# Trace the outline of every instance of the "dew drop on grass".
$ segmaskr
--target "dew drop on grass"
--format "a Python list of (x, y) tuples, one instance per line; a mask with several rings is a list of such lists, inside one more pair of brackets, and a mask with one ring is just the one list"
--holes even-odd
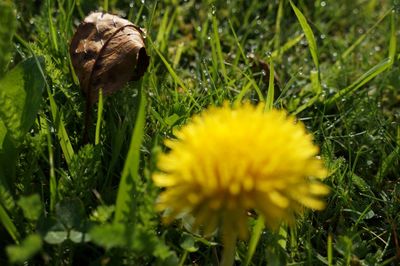
[(130, 2), (129, 5), (130, 8), (133, 8), (134, 4), (134, 2)]
[(213, 15), (213, 17), (216, 13), (216, 9), (215, 5), (212, 5), (211, 8), (211, 15)]
[(326, 6), (326, 2), (325, 1), (321, 1), (320, 5), (322, 6), (320, 7), (325, 7)]
[(134, 97), (136, 97), (138, 94), (138, 90), (137, 89), (133, 89), (132, 92), (131, 96)]

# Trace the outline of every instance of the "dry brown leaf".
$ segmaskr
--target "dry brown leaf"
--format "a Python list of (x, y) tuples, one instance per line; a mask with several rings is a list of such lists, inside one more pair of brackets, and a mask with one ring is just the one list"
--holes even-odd
[(103, 89), (103, 95), (109, 95), (121, 89), (127, 82), (138, 80), (143, 76), (149, 64), (149, 58), (146, 52), (144, 41), (144, 30), (128, 21), (117, 16), (105, 13), (98, 12), (89, 14), (79, 26), (71, 41), (70, 52), (73, 66), (79, 79), (81, 88), (84, 92), (90, 105), (98, 99), (99, 88)]

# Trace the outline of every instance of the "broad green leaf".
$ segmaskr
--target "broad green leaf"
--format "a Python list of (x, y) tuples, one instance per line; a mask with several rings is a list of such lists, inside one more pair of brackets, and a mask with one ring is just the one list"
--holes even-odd
[(60, 230), (56, 231), (57, 230), (47, 232), (45, 236), (44, 237), (45, 242), (46, 242), (53, 245), (60, 244), (67, 240), (68, 238), (68, 232), (64, 230), (63, 231), (61, 227)]
[[(0, 136), (5, 136), (4, 131), (4, 126), (7, 128), (8, 133), (13, 140), (16, 141), (20, 139), (31, 127), (36, 117), (40, 104), (44, 85), (44, 80), (36, 63), (35, 59), (31, 58), (22, 62), (4, 76), (2, 80), (0, 80), (0, 118), (5, 125), (0, 127), (1, 131)], [(0, 149), (3, 145), (4, 138), (0, 140)]]
[(25, 218), (29, 219), (30, 220), (37, 220), (41, 214), (43, 208), (41, 200), (39, 195), (37, 194), (33, 194), (35, 195), (21, 197), (18, 201), (18, 205), (20, 206), (23, 211)]
[(123, 224), (115, 223), (111, 224), (107, 224), (93, 227), (90, 231), (89, 233), (91, 238), (93, 242), (99, 245), (108, 249), (115, 247), (121, 247), (126, 246), (126, 240), (124, 226)]
[(88, 234), (75, 230), (70, 230), (69, 233), (68, 239), (75, 243), (81, 243), (89, 241), (90, 239)]
[(114, 212), (115, 210), (115, 206), (111, 205), (113, 206), (100, 205), (102, 206), (98, 206), (92, 213), (89, 220), (101, 223), (104, 223), (108, 221)]
[(56, 216), (59, 220), (67, 229), (78, 228), (80, 227), (84, 218), (84, 208), (82, 203), (78, 198), (72, 199), (67, 199), (67, 198), (56, 204), (55, 211), (56, 209)]
[(44, 85), (44, 81), (35, 60), (29, 59), (22, 62), (4, 76), (0, 81), (0, 174), (1, 184), (5, 189), (9, 189), (14, 185), (15, 167), (18, 154), (16, 149), (22, 136), (27, 133), (33, 124), (40, 106), (42, 92)]
[(38, 231), (43, 237), (44, 241), (50, 244), (59, 244), (63, 243), (67, 238), (68, 240), (68, 232), (64, 225), (54, 217), (49, 216), (51, 217), (42, 217), (38, 222)]
[(12, 49), (12, 45), (11, 41), (16, 30), (16, 18), (14, 9), (11, 2), (7, 2), (3, 0), (0, 0), (0, 59), (0, 77), (4, 73), (10, 61), (11, 53)]
[[(8, 131), (5, 136), (4, 139), (0, 140), (2, 142), (0, 145), (0, 184), (1, 190), (7, 192), (5, 193), (9, 195), (13, 195), (10, 190), (13, 187), (14, 183), (16, 168), (16, 164), (18, 156), (18, 153), (14, 143), (11, 138)], [(8, 209), (10, 209), (6, 206), (3, 206)], [(0, 118), (0, 125), (2, 122)], [(1, 198), (4, 195), (0, 195)]]
[(26, 239), (24, 239), (20, 245), (15, 245), (7, 246), (6, 249), (7, 254), (11, 263), (22, 263), (28, 260), (33, 257), (36, 253), (40, 251), (42, 247), (42, 241), (41, 237), (37, 234), (31, 234), (33, 235), (29, 235)]
[(8, 214), (4, 208), (0, 204), (0, 221), (4, 227), (14, 240), (17, 243), (19, 243), (19, 240), (18, 240), (20, 236), (18, 231), (17, 231), (16, 227)]
[(198, 246), (196, 243), (196, 242), (195, 238), (191, 235), (187, 233), (183, 233), (182, 242), (181, 240), (180, 247), (189, 252), (195, 252), (198, 250)]
[(0, 120), (0, 151), (3, 147), (3, 144), (4, 140), (6, 137), (7, 133), (7, 129), (5, 125)]

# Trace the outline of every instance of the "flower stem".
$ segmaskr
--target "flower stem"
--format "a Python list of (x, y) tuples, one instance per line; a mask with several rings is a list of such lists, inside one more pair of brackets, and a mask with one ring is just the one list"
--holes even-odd
[(222, 256), (221, 266), (232, 266), (234, 263), (235, 252), (237, 236), (237, 232), (233, 231), (224, 230), (223, 239), (224, 248)]

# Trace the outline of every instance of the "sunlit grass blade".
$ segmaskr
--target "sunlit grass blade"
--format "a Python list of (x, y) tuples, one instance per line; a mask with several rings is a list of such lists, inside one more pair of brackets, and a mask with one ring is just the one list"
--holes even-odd
[(376, 176), (375, 177), (375, 181), (377, 184), (381, 184), (384, 178), (387, 174), (388, 172), (391, 168), (396, 159), (399, 159), (400, 155), (400, 147), (398, 144), (395, 149), (386, 157), (384, 159), (380, 167)]
[(350, 47), (345, 50), (341, 56), (341, 59), (345, 59), (346, 58), (353, 52), (356, 47), (360, 45), (367, 36), (384, 20), (389, 13), (390, 15), (391, 10), (389, 10), (381, 17), (377, 20), (375, 24), (371, 27), (354, 42), (353, 43)]
[(274, 49), (279, 52), (277, 53), (280, 57), (281, 53), (280, 48), (281, 48), (280, 44), (281, 40), (281, 24), (283, 16), (283, 10), (284, 0), (279, 0), (279, 4), (278, 8), (277, 15), (275, 23), (275, 28), (274, 45)]
[(305, 17), (301, 11), (294, 5), (292, 1), (290, 1), (290, 3), (295, 14), (302, 28), (307, 40), (309, 45), (309, 49), (315, 66), (318, 71), (319, 71), (319, 64), (317, 48), (315, 37), (313, 32)]
[(0, 203), (0, 220), (4, 227), (16, 243), (19, 244), (20, 235), (19, 234), (16, 227), (9, 216), (6, 211)]
[(397, 47), (396, 25), (396, 21), (397, 15), (395, 12), (392, 12), (391, 17), (391, 29), (389, 45), (389, 58), (391, 62), (391, 66), (390, 66), (391, 68), (395, 60)]
[(303, 34), (298, 35), (298, 36), (288, 40), (285, 44), (272, 52), (271, 55), (272, 58), (279, 58), (280, 54), (281, 55), (288, 50), (293, 47), (298, 43), (304, 38), (304, 34)]
[(261, 216), (260, 215), (256, 221), (256, 224), (254, 225), (252, 234), (250, 240), (247, 253), (246, 256), (244, 265), (246, 266), (250, 265), (250, 263), (253, 257), (258, 243), (262, 233), (265, 227), (264, 222), (264, 218)]
[[(254, 79), (242, 71), (239, 67), (234, 67), (236, 66), (232, 65), (237, 71), (241, 73), (241, 75), (245, 76), (246, 78), (253, 87), (255, 90), (261, 102), (264, 102), (264, 97), (259, 87)], [(235, 100), (235, 104), (236, 103), (240, 102), (250, 87), (249, 87), (246, 85), (237, 96)]]
[(248, 65), (248, 60), (245, 54), (242, 46), (238, 38), (236, 33), (230, 20), (228, 20), (229, 25), (232, 33), (235, 40), (235, 42), (240, 52), (240, 54), (242, 57), (242, 58), (246, 65)]
[(122, 173), (121, 178), (118, 189), (115, 212), (114, 223), (121, 223), (126, 219), (125, 215), (130, 212), (131, 206), (134, 205), (132, 202), (134, 198), (135, 185), (139, 178), (138, 174), (140, 159), (140, 149), (144, 133), (144, 130), (146, 114), (145, 110), (146, 110), (147, 101), (145, 95), (142, 90), (143, 89), (142, 82), (140, 82), (140, 101), (136, 120), (134, 129), (132, 135), (129, 149)]
[(95, 140), (95, 145), (98, 145), (100, 140), (100, 134), (102, 118), (103, 108), (103, 93), (101, 88), (99, 91), (98, 109), (98, 112), (96, 125)]
[(312, 85), (314, 91), (316, 95), (314, 96), (307, 102), (301, 106), (296, 110), (295, 114), (299, 113), (311, 106), (318, 100), (319, 100), (319, 96), (322, 91), (322, 88), (320, 78), (320, 73), (318, 55), (317, 46), (314, 34), (311, 28), (302, 12), (294, 5), (292, 1), (290, 1), (293, 10), (302, 28), (308, 42), (311, 55), (316, 69), (310, 73), (310, 78)]
[(332, 265), (333, 259), (333, 251), (332, 238), (332, 234), (329, 233), (328, 235), (327, 246), (327, 254), (328, 266), (332, 266), (333, 264)]
[(49, 185), (50, 187), (50, 211), (54, 212), (57, 198), (57, 182), (55, 174), (54, 157), (53, 147), (50, 129), (46, 120), (42, 118), (41, 119), (42, 123), (41, 124), (42, 129), (46, 131), (45, 132), (47, 140), (48, 151), (49, 157), (50, 177)]
[(164, 64), (170, 74), (175, 82), (185, 91), (193, 103), (196, 107), (200, 108), (200, 106), (194, 98), (189, 91), (189, 90), (182, 80), (179, 77), (173, 69), (172, 67), (162, 54), (154, 44), (151, 40), (149, 37), (149, 39), (153, 48), (156, 52)]
[(387, 58), (376, 65), (370, 69), (349, 86), (341, 90), (329, 99), (325, 101), (326, 106), (330, 106), (343, 97), (348, 94), (355, 91), (361, 87), (381, 73), (388, 69), (391, 65), (392, 63), (390, 58)]
[(51, 44), (53, 49), (57, 52), (58, 52), (58, 45), (57, 36), (57, 32), (54, 25), (53, 21), (53, 17), (52, 13), (53, 7), (52, 0), (47, 0), (47, 5), (48, 11), (47, 9), (48, 15), (48, 23), (49, 27)]
[(221, 73), (225, 80), (226, 81), (228, 81), (227, 71), (225, 65), (225, 59), (224, 59), (221, 47), (220, 39), (218, 29), (218, 23), (216, 17), (217, 16), (212, 16), (212, 22), (214, 38), (214, 42), (216, 49), (219, 64)]
[(176, 15), (177, 14), (176, 9), (171, 15), (171, 9), (167, 8), (164, 13), (163, 18), (161, 22), (160, 28), (158, 30), (157, 36), (155, 41), (158, 45), (159, 48), (158, 48), (161, 53), (165, 52), (168, 46), (168, 42), (170, 34), (171, 28), (172, 30), (172, 25), (175, 23)]
[(103, 0), (103, 8), (105, 12), (108, 12), (109, 8), (109, 1), (107, 0)]
[(274, 98), (274, 89), (275, 91), (274, 84), (274, 65), (273, 60), (269, 60), (269, 66), (270, 70), (269, 77), (269, 82), (268, 91), (266, 99), (264, 111), (268, 111), (272, 109), (273, 108)]
[(46, 90), (49, 98), (50, 108), (53, 120), (55, 126), (57, 131), (58, 139), (60, 141), (60, 145), (64, 154), (65, 159), (68, 165), (69, 165), (73, 155), (74, 155), (74, 151), (71, 144), (68, 134), (64, 125), (63, 118), (60, 114), (52, 94), (48, 83), (40, 62), (31, 49), (31, 47), (27, 44), (35, 59), (38, 66), (39, 70), (45, 81), (46, 86)]

